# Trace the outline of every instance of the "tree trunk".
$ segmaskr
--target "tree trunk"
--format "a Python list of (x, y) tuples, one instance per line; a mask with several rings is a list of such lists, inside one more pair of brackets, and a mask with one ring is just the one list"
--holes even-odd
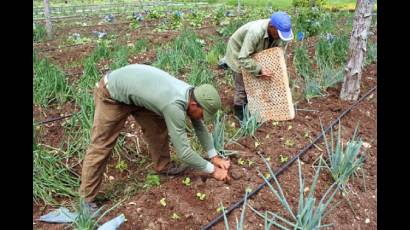
[(340, 95), (340, 99), (345, 101), (348, 100), (357, 100), (360, 92), (360, 82), (362, 73), (362, 69), (366, 53), (368, 33), (370, 27), (372, 16), (372, 11), (374, 4), (374, 0), (357, 0), (356, 8), (354, 17), (352, 35), (351, 33), (349, 48), (349, 60), (345, 68), (345, 74), (341, 92)]
[(48, 39), (52, 39), (53, 37), (52, 31), (52, 27), (50, 13), (49, 0), (44, 0), (44, 12), (46, 24), (46, 28)]

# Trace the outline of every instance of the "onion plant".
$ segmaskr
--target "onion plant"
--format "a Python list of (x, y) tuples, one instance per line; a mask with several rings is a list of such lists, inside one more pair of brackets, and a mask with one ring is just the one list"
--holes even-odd
[(50, 62), (47, 58), (41, 59), (37, 57), (33, 56), (34, 73), (33, 86), (33, 103), (44, 107), (54, 102), (58, 102), (61, 103), (65, 102), (72, 97), (72, 90), (68, 83), (64, 72)]
[[(344, 148), (341, 137), (341, 126), (339, 121), (339, 126), (338, 130), (336, 144), (334, 138), (333, 129), (331, 129), (330, 136), (330, 143), (324, 134), (324, 140), (326, 147), (328, 155), (328, 160), (326, 161), (321, 158), (320, 157), (320, 161), (324, 163), (324, 167), (329, 170), (334, 180), (338, 185), (341, 189), (345, 190), (345, 187), (350, 178), (354, 175), (357, 175), (358, 169), (362, 167), (366, 158), (363, 151), (360, 150), (363, 145), (363, 141), (357, 137), (358, 126), (357, 125), (352, 138), (348, 142)], [(322, 126), (322, 132), (324, 132)]]
[[(236, 230), (243, 230), (244, 228), (244, 223), (246, 207), (247, 205), (248, 191), (246, 191), (245, 194), (244, 202), (243, 204), (241, 213), (239, 221), (238, 220), (236, 217)], [(224, 215), (224, 219), (225, 229), (228, 230), (230, 229), (225, 210), (222, 203), (220, 205), (222, 209), (222, 211)]]
[[(299, 190), (299, 201), (297, 211), (293, 211), (285, 197), (282, 189), (275, 174), (272, 170), (268, 162), (261, 156), (269, 171), (269, 179), (260, 172), (259, 173), (263, 178), (272, 192), (289, 215), (289, 218), (283, 217), (272, 211), (266, 211), (263, 213), (249, 206), (256, 214), (265, 220), (265, 229), (270, 229), (270, 226), (273, 225), (281, 229), (298, 229), (302, 230), (309, 229), (317, 229), (333, 225), (331, 224), (323, 224), (322, 221), (325, 216), (331, 211), (328, 207), (337, 191), (337, 188), (335, 183), (330, 186), (318, 203), (314, 194), (319, 176), (320, 170), (320, 166), (316, 171), (307, 196), (305, 198), (304, 191), (305, 186), (302, 174), (300, 159), (298, 159)], [(274, 180), (276, 188), (270, 182), (271, 178)], [(332, 208), (336, 207), (335, 204)]]
[(79, 184), (79, 178), (71, 172), (67, 165), (64, 164), (65, 161), (57, 149), (49, 149), (42, 145), (38, 145), (33, 151), (33, 201), (36, 203), (52, 204), (51, 205), (57, 204), (56, 197), (68, 197), (77, 196), (77, 191)]
[(110, 68), (112, 70), (114, 70), (127, 65), (128, 63), (128, 56), (129, 52), (127, 47), (121, 46), (117, 48), (117, 49), (113, 54), (113, 59)]

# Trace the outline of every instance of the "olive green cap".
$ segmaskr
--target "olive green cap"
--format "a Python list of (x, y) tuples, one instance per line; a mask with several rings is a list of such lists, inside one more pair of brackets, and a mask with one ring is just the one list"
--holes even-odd
[(217, 91), (213, 85), (208, 84), (204, 84), (194, 88), (194, 92), (193, 93), (195, 97), (196, 100), (199, 104), (204, 110), (204, 116), (205, 120), (209, 121), (213, 121), (215, 118), (216, 113), (220, 108), (221, 110), (221, 100), (219, 95)]

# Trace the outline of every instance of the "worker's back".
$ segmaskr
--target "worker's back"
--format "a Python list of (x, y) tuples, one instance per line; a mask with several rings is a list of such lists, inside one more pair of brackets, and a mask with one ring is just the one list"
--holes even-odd
[(188, 100), (188, 89), (192, 87), (186, 83), (155, 67), (141, 64), (132, 64), (113, 71), (108, 75), (108, 89), (113, 99), (128, 104), (144, 107), (162, 116), (162, 112), (164, 107), (172, 103), (180, 103), (185, 107)]

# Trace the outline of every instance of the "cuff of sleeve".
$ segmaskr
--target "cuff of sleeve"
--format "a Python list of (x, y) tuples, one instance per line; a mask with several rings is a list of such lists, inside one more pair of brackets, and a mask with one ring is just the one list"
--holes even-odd
[(214, 165), (212, 163), (208, 162), (207, 161), (206, 169), (205, 167), (204, 172), (209, 173), (215, 172), (214, 171)]
[(215, 149), (214, 148), (210, 150), (207, 152), (209, 158), (211, 158), (217, 155), (217, 153)]

